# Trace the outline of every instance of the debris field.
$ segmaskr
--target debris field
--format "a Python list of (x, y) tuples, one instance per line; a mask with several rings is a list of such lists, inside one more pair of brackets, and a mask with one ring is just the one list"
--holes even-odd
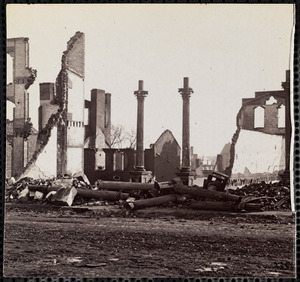
[(20, 179), (16, 182), (10, 180), (6, 187), (6, 202), (34, 202), (46, 205), (78, 206), (117, 205), (121, 208), (131, 210), (135, 210), (155, 206), (162, 206), (179, 205), (188, 209), (208, 210), (241, 212), (283, 210), (286, 211), (291, 211), (290, 194), (290, 190), (289, 185), (285, 185), (281, 182), (269, 183), (264, 182), (247, 185), (243, 187), (234, 189), (228, 188), (224, 191), (216, 191), (202, 188), (196, 185), (192, 186), (183, 185), (179, 177), (167, 182), (138, 183), (134, 182), (106, 181), (97, 180), (96, 185), (91, 185), (87, 177), (82, 173), (77, 173), (72, 176), (66, 175), (46, 180), (27, 178)]

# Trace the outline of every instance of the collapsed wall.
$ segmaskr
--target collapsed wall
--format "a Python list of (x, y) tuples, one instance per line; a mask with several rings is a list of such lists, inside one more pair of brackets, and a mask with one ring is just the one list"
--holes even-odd
[(234, 134), (231, 141), (230, 152), (230, 158), (229, 165), (225, 170), (225, 174), (227, 174), (230, 178), (232, 174), (232, 169), (234, 164), (235, 156), (235, 146), (239, 136), (239, 134), (241, 130), (240, 126), (237, 126), (236, 132)]
[(225, 173), (232, 178), (246, 179), (271, 180), (278, 179), (281, 174), (286, 168), (286, 144), (285, 140), (287, 127), (287, 116), (289, 116), (289, 109), (287, 105), (289, 97), (289, 91), (285, 89), (283, 90), (255, 92), (255, 98), (244, 98), (242, 101), (242, 106), (237, 115), (236, 121), (237, 127), (236, 131), (233, 136), (230, 151), (230, 164), (226, 169)]
[(78, 32), (67, 42), (67, 50), (63, 53), (61, 63), (61, 70), (56, 80), (56, 90), (53, 100), (48, 102), (59, 107), (53, 107), (54, 112), (50, 117), (47, 123), (38, 134), (37, 149), (34, 153), (32, 158), (25, 168), (20, 178), (27, 177), (38, 178), (42, 179), (57, 176), (57, 174), (73, 174), (79, 171), (83, 171), (84, 159), (83, 151), (84, 143), (84, 94), (85, 56), (84, 43), (85, 45), (84, 33)]
[(29, 161), (20, 177), (18, 178), (30, 177), (36, 179), (46, 179), (54, 177), (57, 175), (56, 157), (57, 155), (57, 132), (58, 124), (62, 122), (62, 111), (60, 110), (55, 114), (51, 115), (46, 125), (39, 133), (37, 139), (37, 149), (34, 153), (31, 160)]
[(273, 135), (255, 131), (240, 129), (238, 140), (235, 145), (235, 157), (232, 169), (232, 177), (239, 177), (240, 174), (245, 178), (255, 176), (271, 175), (285, 168), (285, 137), (278, 135)]

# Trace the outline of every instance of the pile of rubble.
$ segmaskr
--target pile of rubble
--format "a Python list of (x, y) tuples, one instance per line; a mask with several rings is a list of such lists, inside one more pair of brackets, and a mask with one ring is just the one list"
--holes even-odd
[(285, 185), (280, 181), (273, 183), (271, 182), (266, 184), (263, 180), (261, 183), (256, 183), (248, 185), (238, 189), (227, 189), (227, 192), (235, 195), (244, 196), (251, 196), (260, 198), (252, 202), (260, 203), (263, 207), (264, 210), (291, 210), (290, 194), (290, 190), (289, 185)]
[(77, 206), (87, 205), (88, 206), (118, 204), (119, 206), (133, 210), (138, 209), (155, 206), (168, 205), (180, 205), (187, 208), (206, 210), (233, 211), (237, 212), (248, 211), (278, 210), (279, 209), (290, 210), (290, 191), (288, 187), (284, 186), (280, 183), (272, 184), (267, 184), (263, 182), (259, 184), (254, 184), (235, 190), (229, 189), (224, 192), (208, 190), (195, 185), (191, 187), (184, 185), (179, 178), (174, 179), (168, 182), (138, 183), (134, 182), (104, 181), (99, 180), (92, 186), (86, 176), (82, 173), (77, 173), (72, 176), (66, 175), (46, 180), (39, 180), (28, 178), (21, 179), (16, 182), (12, 180), (6, 185), (6, 202), (26, 202), (31, 201), (46, 204)]

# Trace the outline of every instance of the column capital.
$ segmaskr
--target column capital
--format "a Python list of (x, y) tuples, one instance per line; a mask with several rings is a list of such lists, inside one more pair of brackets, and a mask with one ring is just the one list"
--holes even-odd
[(194, 93), (194, 92), (192, 88), (186, 88), (188, 89), (184, 88), (179, 88), (178, 91), (181, 95), (183, 99), (186, 98), (192, 97), (191, 96), (191, 94)]
[(178, 91), (181, 95), (184, 100), (184, 98), (188, 98), (190, 97), (192, 93), (194, 93), (193, 89), (189, 87), (189, 79), (188, 77), (184, 77), (183, 82), (183, 88), (179, 88)]
[(144, 85), (144, 84), (143, 80), (139, 80), (138, 83), (138, 90), (136, 91), (134, 91), (134, 95), (138, 98), (143, 98), (147, 96), (148, 95), (148, 91), (146, 91), (143, 89)]
[(134, 95), (138, 98), (137, 99), (141, 98), (145, 98), (148, 94), (148, 91), (140, 90), (136, 90), (138, 91), (134, 91)]

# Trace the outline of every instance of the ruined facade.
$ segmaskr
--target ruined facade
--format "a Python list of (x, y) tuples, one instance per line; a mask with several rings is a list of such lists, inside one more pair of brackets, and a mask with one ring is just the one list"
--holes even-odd
[(105, 154), (105, 169), (99, 168), (95, 170), (96, 163), (95, 162), (95, 150), (91, 149), (85, 149), (85, 173), (89, 179), (92, 184), (98, 179), (110, 181), (125, 181), (129, 182), (131, 178), (131, 174), (130, 173), (133, 169), (135, 164), (136, 154), (135, 150), (130, 148), (124, 148), (120, 149), (112, 148), (104, 148), (103, 150)]
[(67, 50), (63, 53), (61, 63), (61, 70), (57, 77), (55, 87), (53, 83), (45, 83), (40, 85), (40, 92), (41, 104), (39, 110), (39, 114), (40, 130), (38, 135), (37, 148), (21, 176), (30, 176), (36, 178), (45, 178), (54, 177), (60, 174), (72, 174), (83, 170), (84, 166), (84, 85), (85, 67), (85, 41), (83, 33), (78, 32), (67, 42)]
[(63, 122), (58, 123), (58, 141), (57, 164), (58, 174), (70, 173), (74, 173), (79, 171), (83, 171), (84, 163), (84, 153), (83, 149), (84, 145), (84, 89), (85, 67), (85, 38), (83, 33), (78, 32), (67, 42), (67, 50), (63, 53), (62, 60), (62, 68), (56, 80), (56, 93), (55, 102), (59, 104), (62, 111)]
[[(85, 173), (92, 184), (98, 179), (109, 181), (132, 181), (132, 171), (134, 170), (136, 162), (136, 150), (129, 148), (105, 148), (102, 150), (105, 154), (105, 166), (97, 168), (95, 155), (100, 151), (92, 148), (85, 148)], [(153, 175), (159, 181), (168, 181), (174, 178), (180, 166), (180, 151), (181, 149), (171, 131), (167, 130), (166, 129), (154, 144), (150, 145), (150, 149), (145, 149), (143, 153), (144, 155), (145, 173), (149, 173), (148, 179), (152, 179)]]
[(239, 114), (237, 119), (238, 125), (241, 129), (248, 130), (257, 131), (269, 134), (284, 135), (285, 133), (285, 112), (286, 108), (285, 103), (285, 91), (266, 91), (262, 92), (255, 92), (255, 98), (248, 98), (242, 100), (242, 107)]
[(291, 130), (290, 117), (290, 113), (289, 71), (286, 72), (286, 81), (282, 83), (283, 90), (256, 92), (254, 98), (242, 99), (242, 106), (237, 116), (237, 130), (232, 139), (232, 144), (230, 150), (230, 164), (227, 169), (227, 173), (233, 178), (258, 178), (262, 180), (273, 180), (288, 167), (289, 161), (290, 135)]
[(180, 167), (180, 151), (181, 149), (177, 141), (170, 130), (165, 130), (157, 140), (155, 143), (150, 145), (150, 148), (145, 150), (145, 169), (148, 171), (152, 171), (152, 173), (155, 177), (157, 181), (168, 181), (176, 177), (176, 173)]
[(7, 72), (12, 75), (9, 79), (6, 89), (6, 99), (14, 104), (13, 115), (12, 120), (7, 120), (6, 156), (6, 177), (19, 176), (24, 169), (24, 167), (32, 156), (32, 152), (35, 147), (36, 139), (37, 136), (33, 130), (29, 115), (29, 94), (27, 90), (34, 81), (36, 77), (36, 70), (29, 67), (29, 38), (17, 38), (7, 39), (7, 46), (8, 62), (12, 57), (12, 70), (8, 68)]

